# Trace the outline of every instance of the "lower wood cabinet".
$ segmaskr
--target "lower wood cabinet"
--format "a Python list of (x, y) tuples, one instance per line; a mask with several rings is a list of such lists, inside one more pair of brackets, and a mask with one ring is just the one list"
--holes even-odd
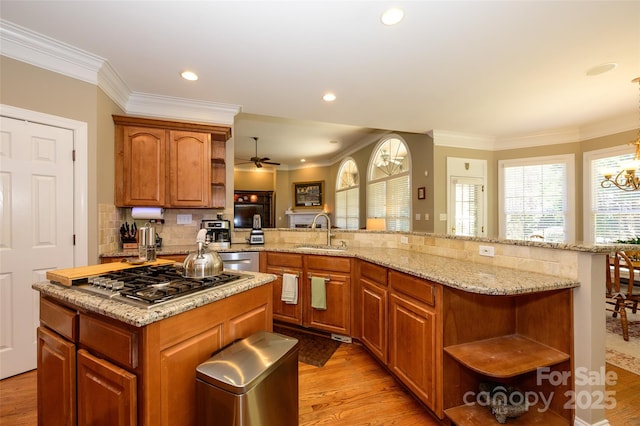
[[(293, 253), (266, 252), (261, 259), (261, 271), (273, 274), (277, 277), (273, 287), (274, 311), (273, 315), (274, 319), (288, 323), (347, 336), (351, 336), (352, 307), (351, 286), (351, 269), (352, 259), (318, 255), (304, 255)], [(298, 304), (291, 304), (281, 301), (283, 273), (298, 275)], [(325, 279), (326, 303), (327, 309), (313, 309), (311, 301), (311, 280), (313, 276)]]
[(392, 290), (389, 299), (389, 359), (388, 366), (391, 370), (421, 401), (438, 414), (441, 409), (438, 402), (437, 386), (438, 382), (437, 373), (441, 368), (439, 353), (441, 349), (441, 335), (438, 330), (437, 324), (438, 316), (435, 293), (439, 286), (424, 280), (394, 271), (389, 271), (389, 282)]
[(68, 341), (52, 331), (42, 326), (37, 328), (37, 379), (38, 425), (76, 425), (76, 347), (75, 343)]
[[(261, 271), (275, 275), (277, 279), (273, 282), (273, 319), (279, 321), (302, 326), (303, 324), (302, 311), (303, 301), (302, 285), (304, 281), (304, 274), (303, 255), (291, 253), (264, 252), (261, 255)], [(298, 304), (287, 303), (281, 300), (283, 285), (283, 274), (291, 274), (297, 276), (298, 280), (297, 286), (298, 296)]]
[(137, 425), (137, 380), (136, 375), (129, 372), (89, 353), (87, 350), (82, 349), (77, 352), (77, 386), (78, 425), (105, 426), (132, 426)]
[(388, 360), (388, 299), (387, 276), (387, 268), (367, 262), (360, 262), (359, 267), (359, 310), (360, 340), (371, 352), (375, 356), (382, 362), (386, 364)]
[(196, 400), (195, 375), (196, 367), (204, 360), (208, 359), (212, 354), (223, 346), (224, 323), (220, 322), (212, 325), (209, 329), (205, 331), (163, 350), (160, 355), (160, 375), (161, 403), (160, 410), (163, 424), (171, 425), (188, 424), (192, 425), (196, 424), (196, 412), (188, 402)]
[(170, 425), (195, 426), (195, 368), (223, 346), (262, 330), (271, 331), (273, 322), (272, 305), (273, 290), (270, 283), (142, 327), (135, 327), (95, 313), (90, 313), (70, 305), (66, 306), (41, 296), (41, 326), (38, 330), (38, 396), (39, 424), (54, 425)]

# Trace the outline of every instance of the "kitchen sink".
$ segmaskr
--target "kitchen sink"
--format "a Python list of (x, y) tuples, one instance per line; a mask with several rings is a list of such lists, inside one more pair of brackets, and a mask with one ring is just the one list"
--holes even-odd
[(318, 251), (331, 251), (335, 252), (344, 251), (348, 248), (345, 246), (337, 246), (317, 245), (300, 245), (295, 248), (299, 250)]

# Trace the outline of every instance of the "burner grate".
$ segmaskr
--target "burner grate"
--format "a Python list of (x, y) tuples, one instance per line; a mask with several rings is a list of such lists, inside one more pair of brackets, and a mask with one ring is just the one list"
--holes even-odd
[(89, 278), (88, 283), (77, 287), (81, 290), (112, 299), (116, 297), (121, 301), (133, 304), (137, 306), (149, 307), (174, 300), (201, 291), (249, 277), (249, 275), (233, 272), (224, 272), (215, 276), (201, 279), (186, 278), (181, 275), (181, 271), (173, 265), (157, 265), (155, 266), (147, 266), (109, 273)]

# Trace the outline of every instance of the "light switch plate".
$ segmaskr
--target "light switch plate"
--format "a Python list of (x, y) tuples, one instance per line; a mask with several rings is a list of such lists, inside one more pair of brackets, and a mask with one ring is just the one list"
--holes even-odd
[(447, 214), (445, 213), (441, 213), (439, 216), (440, 221), (446, 221), (447, 219)]

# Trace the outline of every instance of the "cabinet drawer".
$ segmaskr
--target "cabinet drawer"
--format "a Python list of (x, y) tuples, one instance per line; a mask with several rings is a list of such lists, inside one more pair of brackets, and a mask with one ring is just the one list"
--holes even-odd
[(78, 335), (78, 327), (77, 312), (71, 309), (62, 306), (41, 297), (40, 302), (40, 323), (71, 341), (76, 342)]
[(360, 275), (378, 284), (385, 286), (387, 285), (387, 268), (382, 266), (362, 261), (360, 264)]
[(425, 280), (405, 274), (390, 270), (388, 275), (389, 277), (389, 282), (392, 288), (397, 291), (405, 294), (430, 305), (435, 305), (435, 284)]
[(272, 266), (277, 266), (297, 268), (302, 268), (303, 262), (303, 256), (299, 254), (281, 253), (277, 253), (267, 252), (267, 265)]
[(351, 263), (349, 258), (334, 257), (330, 256), (307, 255), (306, 258), (307, 266), (309, 269), (341, 272), (350, 273), (351, 271)]
[(138, 333), (135, 331), (119, 327), (115, 325), (87, 315), (80, 314), (80, 343), (112, 361), (129, 368), (134, 369), (138, 367)]

